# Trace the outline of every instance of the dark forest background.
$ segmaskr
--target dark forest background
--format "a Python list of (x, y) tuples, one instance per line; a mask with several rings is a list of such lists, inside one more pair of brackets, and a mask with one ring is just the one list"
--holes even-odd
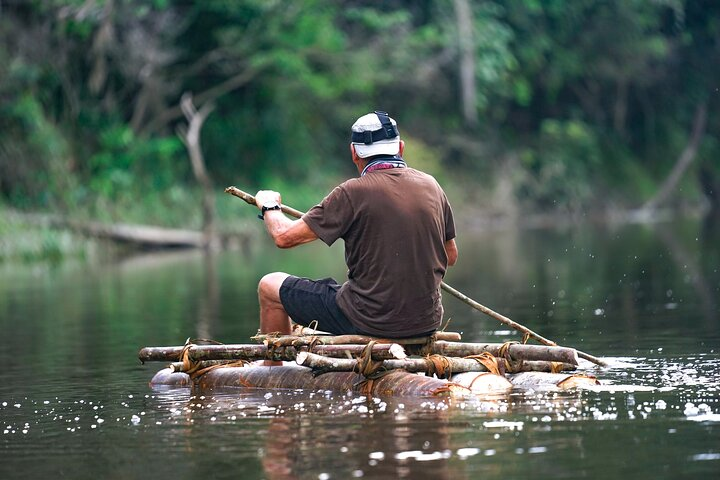
[(137, 0), (0, 0), (0, 208), (0, 212), (49, 212), (81, 219), (199, 228), (203, 225), (203, 191), (215, 192), (211, 203), (223, 224), (231, 224), (238, 208), (221, 191), (232, 183), (253, 192), (261, 187), (280, 190), (288, 204), (306, 209), (353, 172), (348, 152), (349, 128), (356, 117), (375, 109), (387, 110), (399, 123), (409, 163), (438, 177), (460, 211), (517, 218), (528, 213), (607, 212), (645, 207), (718, 209), (720, 181), (720, 2), (712, 0), (423, 0), (419, 1)]

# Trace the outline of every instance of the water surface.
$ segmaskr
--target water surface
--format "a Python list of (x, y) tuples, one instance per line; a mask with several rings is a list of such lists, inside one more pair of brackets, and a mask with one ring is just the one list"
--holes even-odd
[[(117, 261), (47, 265), (0, 265), (0, 326), (4, 335), (0, 355), (0, 475), (4, 478), (198, 478), (606, 478), (679, 478), (720, 473), (720, 241), (694, 221), (652, 226), (584, 227), (553, 231), (498, 231), (460, 237), (461, 262), (448, 273), (447, 282), (475, 299), (554, 340), (609, 359), (616, 366), (604, 371), (591, 370), (604, 384), (598, 388), (565, 392), (546, 390), (516, 392), (506, 396), (458, 400), (366, 397), (342, 392), (240, 390), (199, 397), (184, 389), (150, 389), (148, 381), (161, 364), (140, 365), (135, 356), (141, 346), (182, 344), (187, 337), (216, 339), (228, 343), (244, 343), (257, 329), (256, 282), (263, 274), (277, 269), (304, 276), (345, 278), (341, 249), (312, 245), (285, 252), (256, 244), (249, 256), (231, 252), (208, 258), (194, 251), (139, 255)], [(521, 340), (518, 334), (447, 296), (444, 300), (450, 330), (461, 331), (467, 341)]]

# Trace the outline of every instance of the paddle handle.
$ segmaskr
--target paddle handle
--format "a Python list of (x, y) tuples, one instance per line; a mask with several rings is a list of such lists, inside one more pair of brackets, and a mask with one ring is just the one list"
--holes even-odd
[[(241, 190), (234, 186), (230, 186), (225, 189), (225, 192), (237, 197), (243, 200), (249, 204), (257, 207), (255, 197)], [(285, 205), (281, 205), (281, 211), (286, 214), (293, 217), (297, 218), (301, 218), (304, 213), (291, 207)]]

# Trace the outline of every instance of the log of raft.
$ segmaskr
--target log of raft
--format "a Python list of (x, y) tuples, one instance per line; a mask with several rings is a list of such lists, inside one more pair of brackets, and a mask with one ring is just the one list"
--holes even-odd
[(235, 388), (294, 389), (327, 390), (341, 392), (351, 391), (368, 395), (411, 396), (438, 396), (465, 397), (469, 395), (506, 393), (513, 388), (540, 390), (545, 389), (560, 389), (564, 390), (600, 383), (595, 377), (587, 375), (528, 372), (505, 376), (484, 372), (464, 372), (453, 375), (449, 381), (399, 370), (393, 371), (371, 381), (354, 372), (331, 372), (316, 376), (310, 368), (287, 363), (282, 366), (272, 367), (257, 366), (231, 367), (211, 369), (193, 381), (187, 373), (175, 372), (169, 367), (156, 373), (149, 384), (153, 387), (191, 387), (198, 392), (208, 392), (215, 389)]
[[(447, 357), (436, 355), (431, 357), (417, 358), (389, 359), (378, 363), (375, 367), (376, 370), (403, 370), (415, 373), (425, 373), (431, 375), (436, 375), (440, 378), (447, 378), (455, 372), (488, 372), (499, 373), (496, 368), (489, 367), (478, 358), (467, 358)], [(322, 372), (341, 371), (349, 371), (362, 372), (362, 361), (357, 359), (330, 358), (310, 352), (299, 352), (296, 358), (296, 363)], [(554, 366), (552, 362), (534, 361), (528, 361), (517, 365), (517, 372), (525, 371), (548, 372), (570, 370), (576, 369), (573, 365), (561, 363)], [(502, 367), (499, 361), (498, 366)]]
[(564, 390), (581, 387), (587, 385), (599, 385), (600, 383), (597, 378), (591, 375), (574, 374), (554, 373), (522, 372), (507, 377), (514, 387), (525, 389), (553, 389), (558, 388)]
[[(314, 356), (317, 360), (301, 358), (302, 352), (295, 359), (298, 364), (323, 372), (334, 371), (341, 371), (358, 372), (358, 361), (354, 359), (330, 358), (319, 355)], [(553, 362), (537, 361), (525, 361), (516, 365), (512, 372), (507, 371), (499, 358), (499, 373), (539, 372), (556, 373), (576, 370), (575, 366), (568, 364), (558, 364)], [(216, 367), (225, 365), (232, 366), (238, 360), (202, 360), (195, 362), (171, 362), (169, 368), (174, 372), (184, 372), (202, 370), (212, 367)], [(428, 367), (426, 360), (416, 358), (408, 361), (398, 360), (386, 360), (382, 362), (381, 370), (402, 369), (413, 372), (430, 374), (434, 372), (433, 367), (422, 369), (421, 360), (425, 363), (425, 367)], [(487, 372), (488, 368), (472, 359), (457, 359), (451, 358), (449, 366), (451, 374), (462, 372)]]
[(373, 337), (361, 335), (328, 335), (324, 334), (318, 335), (285, 335), (259, 334), (250, 338), (257, 342), (279, 346), (291, 345), (298, 346), (312, 344), (336, 345), (357, 344), (367, 344), (371, 342), (382, 343), (396, 343), (402, 345), (425, 345), (434, 341), (441, 341), (456, 342), (461, 339), (461, 335), (456, 332), (436, 332), (431, 336), (414, 337), (404, 338), (389, 338)]
[[(423, 337), (414, 337), (403, 339), (386, 339), (383, 343), (387, 343), (388, 341), (401, 344), (405, 341), (413, 341), (413, 338), (419, 338), (449, 341), (461, 341), (461, 334), (458, 332), (444, 331), (435, 331), (431, 336)], [(291, 336), (321, 336), (325, 337), (330, 336), (334, 336), (334, 334), (294, 323), (292, 323)], [(273, 337), (273, 335), (261, 334), (259, 333), (251, 338), (257, 341), (263, 341), (267, 338)], [(354, 338), (371, 339), (376, 341), (381, 339), (377, 337), (371, 337), (359, 335), (355, 335)], [(367, 343), (367, 339), (365, 341), (359, 343)]]
[(425, 347), (406, 346), (409, 355), (418, 355), (437, 354), (452, 357), (466, 357), (487, 352), (496, 357), (502, 357), (507, 353), (512, 360), (540, 360), (565, 363), (578, 366), (578, 355), (575, 349), (567, 347), (531, 345), (515, 343), (504, 344), (494, 343), (483, 344), (479, 343), (469, 343), (437, 341)]
[[(299, 347), (290, 346), (271, 348), (265, 345), (241, 344), (236, 345), (197, 345), (162, 347), (146, 347), (141, 349), (138, 356), (141, 362), (150, 361), (179, 361), (183, 351), (187, 349), (189, 361), (215, 360), (245, 360), (249, 361), (265, 359), (280, 361), (295, 361)], [(320, 345), (310, 347), (311, 352), (328, 357), (349, 358), (360, 356), (368, 345)], [(405, 350), (400, 345), (391, 343), (389, 344), (376, 344), (372, 346), (372, 360), (401, 359), (406, 357)]]
[[(140, 361), (172, 361), (171, 367), (157, 372), (150, 385), (190, 386), (199, 391), (223, 387), (283, 388), (299, 388), (357, 392), (374, 395), (396, 395), (427, 396), (442, 395), (461, 396), (470, 394), (506, 392), (513, 388), (568, 388), (597, 383), (596, 378), (583, 375), (558, 374), (554, 372), (574, 370), (578, 362), (576, 352), (573, 348), (505, 343), (484, 344), (439, 340), (435, 337), (422, 337), (398, 340), (403, 346), (388, 340), (354, 335), (319, 335), (315, 332), (309, 336), (279, 336), (267, 335), (255, 337), (264, 344), (236, 345), (189, 345), (169, 347), (147, 347), (139, 350)], [(284, 360), (284, 366), (270, 367), (248, 364), (252, 360)], [(423, 358), (407, 358), (409, 354)]]
[[(439, 396), (463, 397), (471, 393), (469, 389), (460, 385), (435, 378), (418, 375), (398, 370), (373, 380), (366, 379), (360, 374), (349, 372), (333, 372), (317, 376), (309, 368), (291, 364), (275, 367), (252, 366), (219, 368), (211, 370), (196, 379), (192, 386), (199, 391), (211, 391), (217, 389), (240, 387), (244, 388), (328, 390), (342, 392), (350, 391), (366, 395), (410, 396), (414, 397)], [(150, 382), (151, 386), (185, 386), (192, 382), (187, 374), (173, 372), (167, 368), (158, 372)]]
[[(409, 354), (424, 356), (434, 354), (450, 357), (465, 357), (482, 354), (487, 352), (497, 357), (507, 354), (511, 360), (559, 362), (571, 365), (578, 365), (577, 353), (573, 348), (517, 344), (501, 344), (497, 343), (487, 344), (437, 341), (427, 345), (404, 345)], [(269, 347), (265, 345), (191, 345), (189, 351), (190, 359), (194, 361), (207, 360), (248, 360), (265, 359), (293, 361), (296, 357), (298, 349), (310, 347), (311, 342), (302, 337), (298, 342), (296, 337), (286, 337), (297, 343), (278, 347)], [(367, 345), (361, 344), (318, 344), (311, 347), (311, 352), (330, 357), (338, 357), (359, 356)], [(170, 347), (146, 347), (140, 350), (138, 357), (141, 361), (178, 361), (185, 346), (172, 346)], [(403, 358), (402, 347), (396, 344), (374, 344), (372, 350), (373, 359), (378, 360)]]
[[(450, 375), (453, 371), (458, 372), (472, 371), (477, 372), (485, 372), (489, 369), (477, 360), (471, 359), (447, 357), (442, 357), (437, 359), (438, 365), (428, 358), (408, 358), (396, 360), (385, 360), (374, 367), (378, 370), (403, 370), (414, 373), (437, 373), (439, 377), (443, 378)], [(299, 352), (296, 359), (297, 364), (325, 372), (336, 371), (360, 371), (361, 360), (353, 359), (330, 358), (309, 352)]]
[(488, 372), (462, 372), (452, 376), (451, 381), (456, 384), (466, 387), (475, 395), (483, 395), (503, 393), (509, 392), (513, 386), (504, 376), (499, 375)]

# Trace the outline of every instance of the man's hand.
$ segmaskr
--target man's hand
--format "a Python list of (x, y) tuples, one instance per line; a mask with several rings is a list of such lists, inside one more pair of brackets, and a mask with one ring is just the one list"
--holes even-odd
[(281, 197), (280, 193), (274, 191), (268, 190), (261, 190), (256, 193), (255, 198), (256, 204), (258, 208), (262, 208), (263, 205), (270, 202), (276, 202), (281, 205)]

